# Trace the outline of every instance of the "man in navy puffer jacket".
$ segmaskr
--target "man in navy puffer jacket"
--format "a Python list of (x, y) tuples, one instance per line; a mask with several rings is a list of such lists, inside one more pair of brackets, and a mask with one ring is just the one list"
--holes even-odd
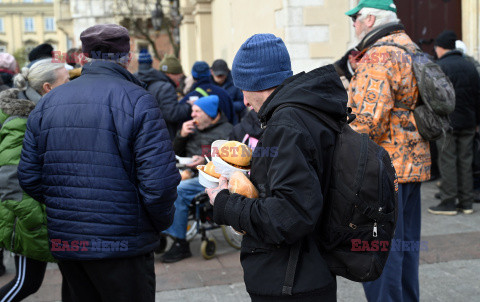
[(117, 25), (107, 24), (90, 27), (81, 33), (83, 52), (91, 58), (83, 67), (82, 76), (59, 89), (55, 89), (41, 100), (29, 117), (18, 174), (21, 187), (35, 199), (45, 203), (47, 215), (49, 237), (53, 256), (59, 260), (59, 266), (66, 283), (62, 288), (63, 301), (92, 301), (102, 300), (106, 297), (113, 301), (155, 301), (155, 279), (153, 251), (159, 243), (159, 233), (172, 225), (175, 209), (173, 204), (177, 197), (176, 188), (180, 181), (180, 175), (176, 167), (174, 154), (166, 125), (156, 101), (126, 69), (130, 56), (129, 36), (126, 29)]

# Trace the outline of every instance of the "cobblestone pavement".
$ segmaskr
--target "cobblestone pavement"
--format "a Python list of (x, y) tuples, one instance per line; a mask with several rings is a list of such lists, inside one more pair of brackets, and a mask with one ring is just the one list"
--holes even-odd
[[(437, 216), (427, 213), (427, 208), (439, 202), (432, 197), (437, 190), (434, 182), (429, 182), (422, 185), (422, 241), (428, 242), (428, 250), (420, 253), (420, 279), (421, 301), (480, 301), (480, 283), (478, 279), (480, 275), (480, 204), (474, 204), (475, 213), (471, 215), (443, 216)], [(218, 301), (227, 302), (246, 301), (250, 300), (243, 283), (243, 275), (239, 260), (239, 252), (228, 245), (219, 229), (209, 233), (217, 242), (217, 254), (212, 260), (204, 260), (200, 253), (200, 238), (195, 238), (191, 245), (193, 257), (177, 263), (165, 265), (157, 259), (155, 266), (156, 276), (157, 301), (185, 301), (189, 302), (200, 301)], [(56, 264), (49, 264), (43, 285), (35, 295), (29, 297), (26, 301), (60, 301), (61, 275)], [(361, 284), (338, 278), (338, 301), (366, 301)], [(5, 253), (7, 269), (7, 275), (0, 277), (0, 287), (12, 279), (14, 270), (12, 257)]]

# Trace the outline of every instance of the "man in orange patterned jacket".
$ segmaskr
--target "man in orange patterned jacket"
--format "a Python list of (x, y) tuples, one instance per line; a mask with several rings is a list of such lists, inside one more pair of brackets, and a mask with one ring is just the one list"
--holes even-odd
[(412, 110), (397, 108), (399, 103), (412, 109), (417, 105), (419, 93), (410, 58), (404, 50), (394, 46), (380, 45), (385, 42), (402, 45), (414, 51), (415, 45), (405, 32), (396, 15), (396, 7), (391, 0), (360, 0), (359, 5), (345, 14), (352, 18), (356, 36), (361, 42), (354, 51), (350, 51), (344, 58), (348, 58), (349, 69), (354, 71), (348, 90), (349, 96), (348, 105), (357, 117), (351, 125), (356, 131), (369, 134), (370, 138), (388, 151), (395, 167), (399, 182), (398, 209), (398, 217), (395, 235), (389, 257), (381, 277), (376, 281), (364, 283), (364, 289), (368, 301), (419, 301), (418, 269), (419, 265), (419, 249), (411, 248), (412, 244), (420, 242), (421, 209), (420, 190), (421, 182), (429, 180), (431, 163), (429, 145), (419, 134)]

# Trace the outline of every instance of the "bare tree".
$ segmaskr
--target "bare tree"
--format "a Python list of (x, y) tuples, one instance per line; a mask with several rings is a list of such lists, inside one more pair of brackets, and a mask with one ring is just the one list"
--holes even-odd
[(179, 0), (168, 0), (169, 4), (167, 7), (169, 14), (164, 14), (161, 0), (115, 0), (114, 9), (114, 15), (119, 19), (119, 23), (130, 31), (132, 35), (145, 40), (151, 45), (155, 59), (162, 60), (164, 53), (157, 48), (155, 41), (159, 37), (162, 30), (166, 30), (168, 37), (177, 58), (180, 50), (179, 35), (179, 29), (181, 18), (178, 8), (179, 6)]

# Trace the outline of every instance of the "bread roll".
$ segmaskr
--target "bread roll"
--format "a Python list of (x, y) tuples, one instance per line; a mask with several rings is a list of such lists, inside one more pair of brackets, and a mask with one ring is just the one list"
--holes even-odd
[(181, 180), (191, 179), (193, 175), (193, 172), (189, 169), (185, 169), (187, 170), (184, 170), (180, 172), (181, 176)]
[(212, 161), (208, 162), (206, 166), (205, 166), (203, 171), (209, 175), (216, 178), (219, 178), (221, 175), (215, 172), (215, 167)]
[(219, 156), (226, 162), (230, 164), (245, 167), (249, 166), (251, 161), (252, 155), (252, 150), (246, 145), (242, 143), (235, 141), (228, 141), (221, 146), (219, 150)]
[(258, 191), (255, 187), (251, 182), (242, 172), (236, 171), (231, 176), (228, 184), (228, 188), (231, 193), (236, 193), (244, 196), (248, 198), (258, 198)]

